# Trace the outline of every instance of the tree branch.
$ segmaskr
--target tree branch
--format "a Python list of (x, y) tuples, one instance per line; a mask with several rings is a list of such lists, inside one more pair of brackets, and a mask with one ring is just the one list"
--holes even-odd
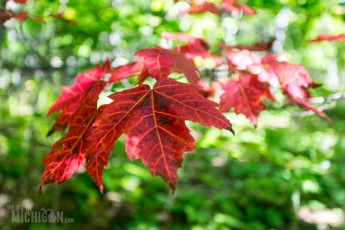
[[(292, 116), (297, 117), (305, 117), (314, 115), (316, 114), (312, 111), (308, 110), (308, 111), (292, 112), (291, 113)], [(327, 104), (325, 104), (319, 107), (316, 108), (320, 111), (322, 111), (327, 110), (335, 107), (336, 105), (336, 104), (334, 101), (333, 103)]]
[(339, 93), (335, 93), (330, 95), (326, 97), (316, 97), (309, 99), (309, 102), (313, 104), (323, 104), (329, 102), (331, 102), (337, 100), (344, 99), (345, 97), (345, 92), (337, 92)]

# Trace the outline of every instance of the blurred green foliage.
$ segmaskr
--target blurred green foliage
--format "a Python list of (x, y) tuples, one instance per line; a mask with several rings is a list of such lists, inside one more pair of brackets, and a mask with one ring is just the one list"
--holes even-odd
[[(105, 194), (100, 194), (97, 187), (83, 169), (63, 184), (45, 186), (43, 194), (38, 195), (38, 186), (43, 170), (42, 158), (48, 153), (53, 142), (60, 138), (62, 134), (45, 137), (55, 117), (46, 117), (46, 111), (56, 98), (63, 85), (72, 84), (75, 75), (109, 58), (114, 66), (131, 61), (136, 50), (158, 45), (169, 46), (173, 45), (160, 38), (160, 32), (184, 32), (205, 37), (215, 53), (219, 42), (230, 44), (251, 44), (276, 37), (274, 51), (284, 53), (291, 62), (303, 64), (310, 72), (313, 79), (325, 86), (313, 91), (314, 95), (321, 98), (345, 90), (344, 42), (308, 44), (304, 41), (322, 33), (338, 34), (344, 32), (345, 6), (333, 0), (272, 0), (268, 1), (250, 0), (246, 2), (258, 12), (256, 16), (236, 16), (224, 13), (221, 18), (208, 13), (200, 15), (178, 15), (179, 9), (184, 9), (188, 3), (169, 0), (112, 0), (100, 0), (60, 1), (38, 0), (23, 6), (8, 3), (7, 8), (15, 11), (28, 10), (29, 15), (44, 17), (44, 24), (27, 18), (22, 24), (12, 19), (0, 28), (0, 102), (0, 223), (3, 229), (191, 229), (195, 230), (208, 229), (344, 229), (345, 185), (345, 100), (341, 99), (319, 104), (328, 108), (325, 112), (333, 119), (333, 125), (290, 105), (277, 94), (277, 102), (269, 105), (269, 109), (261, 114), (258, 128), (254, 129), (242, 115), (227, 114), (235, 129), (236, 135), (212, 128), (208, 129), (190, 123), (197, 145), (197, 152), (186, 154), (183, 167), (179, 172), (179, 178), (176, 190), (173, 194), (160, 178), (153, 178), (140, 161), (131, 162), (126, 156), (122, 139), (116, 143), (108, 165), (103, 174)], [(50, 208), (56, 211), (62, 211), (65, 217), (74, 218), (74, 223), (67, 224), (25, 223), (12, 223), (11, 212), (6, 205), (24, 205), (33, 209)], [(330, 210), (341, 223), (336, 225), (328, 225), (320, 220), (309, 224), (299, 214), (303, 207), (316, 212)], [(112, 87), (117, 90), (132, 86), (135, 82), (131, 80), (126, 80)], [(68, 22), (50, 16), (61, 11)]]

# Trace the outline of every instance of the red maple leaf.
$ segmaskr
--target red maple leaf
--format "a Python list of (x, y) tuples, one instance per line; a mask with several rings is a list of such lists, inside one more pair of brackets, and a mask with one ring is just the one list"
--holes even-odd
[(307, 71), (303, 66), (296, 64), (292, 64), (285, 62), (279, 62), (277, 56), (272, 54), (267, 54), (263, 59), (263, 63), (269, 65), (269, 66), (277, 77), (282, 88), (284, 94), (288, 97), (290, 101), (300, 106), (312, 111), (322, 117), (326, 118), (330, 123), (330, 118), (325, 114), (319, 110), (308, 103), (307, 100), (310, 96), (308, 89), (317, 87), (318, 85), (312, 82), (309, 77), (309, 73)]
[(125, 65), (119, 66), (115, 68), (110, 71), (111, 75), (109, 82), (117, 82), (123, 79), (127, 78), (131, 76), (139, 76), (143, 71), (143, 64), (144, 64), (142, 59), (137, 60), (139, 61), (132, 62)]
[(108, 61), (106, 61), (103, 66), (97, 66), (80, 74), (76, 77), (75, 84), (71, 86), (64, 86), (61, 93), (55, 102), (50, 108), (48, 112), (48, 116), (49, 115), (54, 112), (65, 109), (71, 102), (82, 100), (86, 91), (96, 82), (100, 80), (108, 70), (110, 65)]
[(185, 13), (192, 14), (196, 14), (201, 13), (208, 12), (219, 15), (220, 13), (220, 11), (218, 7), (213, 3), (208, 2), (204, 2), (200, 4), (198, 3), (194, 3), (194, 1), (190, 8), (181, 12), (181, 14), (187, 14)]
[(222, 0), (222, 5), (225, 10), (231, 13), (238, 14), (239, 14), (242, 12), (248, 15), (255, 15), (255, 11), (248, 6), (249, 5), (239, 3), (237, 0)]
[(333, 35), (325, 34), (321, 34), (319, 35), (314, 39), (308, 41), (308, 42), (312, 42), (329, 41), (345, 41), (345, 34)]
[(139, 83), (142, 83), (149, 75), (154, 78), (158, 80), (158, 79), (165, 78), (173, 72), (183, 73), (190, 82), (195, 84), (199, 81), (198, 74), (198, 70), (192, 61), (187, 59), (183, 54), (177, 51), (172, 50), (164, 49), (158, 46), (155, 48), (147, 49), (143, 49), (136, 52), (135, 55), (143, 58), (144, 66), (141, 74), (139, 78)]
[(88, 151), (87, 158), (86, 168), (102, 191), (102, 185), (101, 176), (103, 168), (107, 161), (110, 152), (113, 148), (113, 143), (118, 139), (121, 134), (126, 133), (125, 139), (126, 151), (130, 159), (135, 159), (140, 158), (149, 169), (154, 176), (159, 175), (174, 190), (177, 177), (177, 170), (181, 165), (183, 158), (183, 154), (187, 151), (193, 151), (195, 148), (194, 140), (185, 124), (185, 120), (197, 122), (207, 127), (214, 126), (220, 129), (227, 129), (232, 131), (231, 124), (221, 114), (215, 107), (217, 103), (210, 101), (198, 93), (198, 89), (195, 85), (181, 83), (174, 80), (162, 78), (158, 80), (152, 90), (148, 85), (142, 84), (135, 88), (116, 93), (109, 97), (114, 101), (107, 105), (101, 107), (102, 111), (93, 125), (90, 134), (90, 140), (93, 147)]
[(260, 65), (261, 63), (261, 57), (247, 50), (243, 50), (231, 49), (225, 51), (226, 55), (227, 56), (225, 56), (228, 62), (228, 64), (233, 71), (249, 71), (250, 66), (256, 65)]
[(265, 67), (262, 63), (262, 58), (259, 56), (245, 49), (241, 50), (236, 49), (222, 45), (223, 52), (227, 61), (227, 63), (231, 71), (237, 72), (241, 74), (247, 74), (254, 75), (258, 76), (259, 80), (263, 82), (267, 82), (270, 78), (271, 80), (272, 75), (271, 71)]
[(70, 126), (67, 134), (53, 145), (52, 149), (43, 160), (43, 162), (46, 166), (42, 178), (40, 185), (40, 192), (43, 185), (56, 182), (60, 183), (69, 178), (78, 170), (80, 166), (85, 160), (85, 154), (90, 146), (85, 134), (92, 124), (97, 114), (97, 105), (98, 95), (103, 89), (106, 83), (102, 81), (93, 84), (87, 91), (77, 110), (73, 116), (69, 118), (70, 120)]
[(78, 109), (81, 105), (81, 103), (89, 92), (91, 87), (97, 82), (101, 79), (108, 70), (110, 65), (108, 61), (106, 61), (103, 66), (97, 66), (78, 75), (76, 78), (75, 84), (71, 86), (64, 86), (61, 93), (55, 102), (50, 108), (48, 112), (48, 115), (54, 112), (61, 111), (58, 117), (57, 117), (54, 125), (47, 135), (51, 134), (58, 130), (64, 129), (73, 121), (72, 117), (74, 116)]
[(257, 124), (257, 119), (260, 112), (265, 109), (262, 99), (275, 100), (271, 94), (269, 90), (269, 85), (266, 83), (260, 82), (256, 76), (247, 75), (237, 79), (232, 79), (227, 82), (223, 87), (225, 91), (221, 97), (220, 106), (220, 112), (226, 112), (233, 108), (237, 114), (244, 114), (251, 122), (256, 128)]

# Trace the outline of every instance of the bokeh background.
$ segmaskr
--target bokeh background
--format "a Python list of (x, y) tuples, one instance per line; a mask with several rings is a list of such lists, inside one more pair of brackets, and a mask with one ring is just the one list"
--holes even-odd
[[(44, 23), (27, 18), (21, 23), (13, 19), (0, 26), (0, 223), (2, 229), (178, 229), (253, 229), (345, 229), (344, 209), (345, 205), (345, 43), (339, 42), (305, 43), (320, 33), (340, 34), (345, 32), (345, 6), (342, 1), (328, 0), (253, 0), (243, 1), (257, 11), (256, 16), (234, 15), (223, 12), (221, 17), (208, 13), (196, 15), (178, 15), (181, 10), (188, 8), (188, 3), (169, 0), (86, 0), (72, 1), (30, 0), (24, 6), (0, 0), (1, 7), (17, 12), (25, 10), (31, 15), (44, 18)], [(138, 49), (152, 47), (156, 44), (166, 47), (174, 45), (159, 37), (163, 31), (174, 32), (183, 32), (203, 37), (210, 43), (212, 51), (217, 52), (217, 43), (222, 42), (229, 45), (252, 44), (274, 38), (273, 52), (282, 53), (293, 63), (300, 63), (308, 69), (313, 80), (324, 85), (311, 92), (316, 98), (312, 102), (331, 117), (333, 124), (290, 104), (280, 95), (276, 93), (277, 101), (268, 105), (268, 109), (260, 115), (258, 129), (254, 128), (244, 116), (226, 113), (232, 124), (237, 135), (189, 123), (197, 143), (197, 152), (185, 155), (184, 165), (179, 171), (179, 179), (174, 193), (158, 178), (153, 178), (141, 162), (127, 160), (122, 137), (116, 144), (103, 175), (105, 194), (101, 194), (89, 175), (82, 168), (71, 178), (59, 186), (55, 184), (44, 186), (42, 195), (38, 195), (38, 187), (44, 167), (41, 160), (50, 150), (53, 143), (61, 137), (61, 132), (46, 138), (55, 116), (46, 117), (46, 112), (57, 97), (63, 85), (73, 84), (75, 75), (109, 59), (114, 67), (133, 60), (133, 53)], [(6, 205), (20, 205), (37, 210), (44, 208), (63, 212), (64, 217), (73, 218), (74, 224), (12, 223), (10, 211)], [(133, 86), (136, 81), (124, 80), (112, 88), (118, 90)], [(197, 59), (198, 67), (207, 68), (207, 62)], [(63, 12), (62, 18), (55, 15), (59, 12)]]

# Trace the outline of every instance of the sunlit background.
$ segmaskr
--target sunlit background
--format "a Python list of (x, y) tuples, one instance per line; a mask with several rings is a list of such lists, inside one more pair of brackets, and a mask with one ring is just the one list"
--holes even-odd
[[(16, 12), (27, 10), (29, 15), (44, 18), (44, 23), (29, 18), (20, 23), (14, 18), (0, 25), (0, 223), (2, 229), (22, 228), (39, 229), (133, 229), (137, 230), (156, 229), (249, 229), (345, 229), (345, 56), (345, 42), (306, 43), (306, 41), (324, 33), (335, 34), (345, 33), (345, 1), (325, 0), (254, 0), (242, 1), (257, 11), (255, 16), (237, 15), (224, 12), (219, 16), (209, 13), (190, 15), (178, 14), (189, 7), (188, 1), (176, 2), (172, 0), (90, 0), (68, 1), (29, 0), (25, 6), (0, 0), (1, 7)], [(230, 45), (243, 44), (248, 45), (276, 38), (271, 51), (284, 54), (291, 63), (301, 63), (308, 69), (314, 81), (324, 85), (312, 91), (314, 105), (322, 109), (334, 121), (331, 126), (325, 120), (290, 104), (273, 88), (277, 101), (268, 105), (268, 110), (261, 113), (257, 129), (242, 115), (227, 112), (226, 116), (232, 122), (236, 135), (213, 128), (205, 128), (196, 124), (188, 124), (197, 143), (197, 152), (186, 154), (183, 166), (179, 171), (179, 179), (174, 194), (160, 178), (153, 178), (141, 161), (129, 161), (124, 150), (123, 137), (115, 143), (115, 149), (103, 174), (105, 193), (101, 194), (89, 175), (82, 168), (70, 179), (59, 186), (55, 184), (44, 186), (42, 195), (38, 195), (38, 187), (44, 167), (41, 161), (50, 150), (53, 143), (64, 134), (59, 133), (46, 137), (56, 115), (47, 117), (46, 112), (60, 92), (63, 85), (73, 84), (75, 75), (109, 59), (113, 67), (125, 64), (135, 59), (133, 55), (137, 49), (152, 47), (156, 44), (166, 48), (172, 48), (174, 43), (161, 38), (160, 33), (165, 32), (182, 32), (203, 37), (209, 42), (212, 51), (217, 52), (219, 42)], [(45, 208), (62, 211), (65, 217), (74, 218), (74, 224), (12, 223), (8, 205), (21, 205), (34, 210)], [(114, 85), (110, 90), (116, 91), (135, 86), (136, 80), (130, 79)], [(196, 64), (205, 72), (214, 65), (208, 60), (196, 59)], [(63, 19), (53, 16), (62, 11)]]

